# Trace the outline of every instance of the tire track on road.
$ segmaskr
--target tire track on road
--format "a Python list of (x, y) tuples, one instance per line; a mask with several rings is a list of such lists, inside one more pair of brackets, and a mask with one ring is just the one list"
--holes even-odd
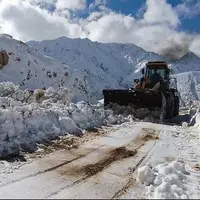
[[(135, 182), (132, 176), (134, 175), (132, 175), (128, 181), (123, 188), (116, 193), (115, 194), (111, 199), (115, 199), (118, 198), (123, 195), (130, 186)], [(137, 164), (132, 170), (132, 174), (134, 174), (139, 167), (142, 163), (147, 157), (149, 153), (149, 152), (144, 156), (143, 156), (139, 162)], [(155, 140), (153, 147), (152, 146), (151, 151), (155, 146), (156, 142)]]
[(1, 185), (0, 188), (11, 184), (25, 180), (32, 177), (36, 177), (37, 176), (48, 172), (53, 171), (58, 168), (70, 163), (81, 158), (85, 156), (86, 155), (82, 155), (78, 157), (69, 161), (66, 161), (62, 163), (46, 169), (38, 172), (36, 173), (31, 174), (27, 176), (14, 180)]
[[(120, 197), (121, 196), (126, 193), (127, 189), (131, 187), (136, 181), (137, 180), (133, 178), (133, 175), (139, 167), (148, 156), (154, 148), (157, 142), (157, 140), (155, 140), (153, 145), (151, 149), (146, 153), (132, 169), (131, 177), (129, 178), (127, 182), (122, 189), (121, 189), (115, 193), (111, 199), (119, 199)], [(164, 128), (164, 126), (162, 126), (161, 130), (159, 132), (159, 138), (160, 136), (161, 135)], [(142, 146), (138, 147), (141, 148), (141, 147)]]
[[(44, 198), (51, 198), (49, 199), (55, 198), (56, 195), (67, 189), (71, 188), (88, 179), (102, 172), (107, 168), (117, 161), (121, 161), (124, 159), (137, 156), (138, 154), (138, 150), (146, 144), (151, 140), (158, 140), (158, 136), (155, 129), (147, 128), (145, 129), (143, 128), (137, 137), (132, 141), (128, 143), (125, 147), (121, 148), (114, 149), (114, 152), (115, 150), (118, 156), (121, 153), (117, 150), (121, 149), (126, 154), (126, 152), (131, 155), (127, 156), (125, 155), (125, 156), (119, 159), (113, 159), (112, 155), (104, 160), (100, 160), (99, 162), (92, 165), (87, 166), (83, 166), (83, 168), (79, 171), (83, 171), (88, 168), (92, 169), (96, 167), (95, 171), (90, 173), (84, 177), (76, 181), (70, 185), (64, 187), (58, 191), (55, 192), (51, 194)], [(139, 166), (148, 155), (149, 151), (146, 155), (141, 158), (134, 168), (132, 168), (131, 173), (134, 173)], [(131, 177), (128, 182), (121, 190), (116, 193), (113, 197), (114, 198), (119, 195), (122, 191), (128, 187), (132, 181)], [(151, 148), (154, 148), (156, 141), (155, 141), (153, 147)]]
[[(56, 165), (40, 171), (29, 175), (25, 176), (21, 178), (16, 179), (14, 180), (1, 185), (0, 188), (8, 185), (22, 181), (27, 179), (30, 178), (38, 176), (48, 172), (53, 171), (65, 165), (70, 164), (70, 163), (75, 161), (86, 156), (86, 155), (90, 155), (89, 154), (94, 152), (94, 151), (98, 151), (98, 149), (97, 149), (93, 151), (91, 150), (91, 152), (85, 154), (79, 155), (75, 158), (70, 160), (68, 160), (66, 161)], [(101, 145), (100, 147), (103, 148), (101, 147), (105, 147), (105, 145)]]

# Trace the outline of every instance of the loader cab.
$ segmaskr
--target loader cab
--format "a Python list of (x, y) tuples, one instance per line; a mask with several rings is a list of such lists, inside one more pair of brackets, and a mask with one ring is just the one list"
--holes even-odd
[(163, 62), (148, 62), (146, 65), (146, 69), (145, 76), (146, 78), (151, 79), (152, 75), (156, 72), (157, 73), (162, 77), (160, 78), (167, 80), (165, 79), (169, 79), (170, 71), (168, 67), (167, 63)]
[[(155, 62), (150, 62), (146, 63), (146, 67), (141, 70), (143, 76), (140, 80), (140, 85), (137, 85), (137, 88), (153, 88), (156, 84), (157, 83), (161, 80), (162, 80), (161, 85), (162, 83), (162, 87), (167, 88), (169, 88), (169, 82), (168, 84), (170, 74), (170, 70), (166, 62), (158, 61), (153, 61)], [(135, 81), (134, 81), (134, 82), (138, 83)], [(139, 80), (138, 81), (139, 83)]]

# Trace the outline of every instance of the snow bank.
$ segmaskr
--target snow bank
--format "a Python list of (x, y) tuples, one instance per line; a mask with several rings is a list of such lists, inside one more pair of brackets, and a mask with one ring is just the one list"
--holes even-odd
[(198, 110), (196, 114), (196, 122), (195, 126), (199, 128), (200, 130), (200, 110)]
[(199, 100), (191, 110), (190, 108), (190, 117), (191, 115), (190, 125), (194, 126), (196, 128), (200, 129), (200, 102)]
[(138, 181), (143, 184), (147, 187), (147, 193), (145, 194), (147, 198), (162, 199), (185, 199), (190, 197), (190, 193), (188, 189), (187, 185), (189, 181), (188, 176), (189, 172), (186, 172), (185, 167), (182, 163), (175, 161), (174, 161), (170, 163), (160, 164), (154, 167), (153, 167), (149, 164), (146, 165), (139, 168), (138, 173)]
[(193, 126), (197, 128), (200, 128), (200, 103), (198, 104), (196, 104), (196, 106), (190, 109), (190, 124), (189, 122), (190, 126)]
[(21, 151), (35, 151), (37, 148), (37, 143), (49, 143), (51, 139), (55, 139), (60, 136), (68, 134), (73, 134), (80, 135), (85, 130), (99, 127), (103, 125), (124, 122), (130, 118), (125, 119), (121, 116), (117, 117), (113, 115), (112, 111), (104, 111), (103, 104), (99, 103), (96, 105), (90, 105), (82, 101), (75, 104), (70, 102), (71, 94), (66, 87), (56, 89), (50, 88), (46, 90), (20, 90), (19, 87), (11, 83), (1, 83), (0, 88), (0, 157), (6, 157), (10, 155), (17, 154)]

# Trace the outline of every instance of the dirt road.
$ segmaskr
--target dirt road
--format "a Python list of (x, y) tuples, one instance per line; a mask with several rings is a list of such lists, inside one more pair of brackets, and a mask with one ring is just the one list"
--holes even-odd
[[(105, 130), (106, 133), (97, 135), (96, 137), (92, 137), (80, 145), (75, 145), (75, 147), (67, 150), (58, 150), (47, 155), (41, 158), (33, 158), (30, 163), (27, 163), (12, 171), (12, 173), (3, 173), (0, 184), (0, 198), (60, 198), (110, 198), (131, 197), (126, 194), (133, 187), (131, 195), (134, 195), (134, 191), (140, 190), (136, 183), (137, 169), (144, 162), (150, 158), (152, 153), (161, 143), (162, 134), (176, 134), (179, 128), (175, 126), (170, 126), (147, 123), (128, 123), (123, 125), (115, 127), (109, 130)], [(166, 155), (160, 155), (160, 158), (166, 159), (172, 159), (169, 152), (163, 151)], [(139, 191), (135, 197), (141, 198), (142, 195), (138, 197)], [(168, 145), (171, 141), (165, 141)]]

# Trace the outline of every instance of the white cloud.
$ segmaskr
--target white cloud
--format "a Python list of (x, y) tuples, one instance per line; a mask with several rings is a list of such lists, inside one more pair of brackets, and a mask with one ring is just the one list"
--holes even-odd
[(86, 28), (90, 34), (88, 36), (92, 41), (109, 42), (133, 43), (149, 51), (160, 53), (160, 54), (172, 57), (178, 57), (183, 54), (187, 52), (191, 41), (191, 37), (184, 33), (180, 33), (170, 28), (165, 24), (143, 24), (143, 21), (137, 21), (132, 17), (114, 13), (110, 13), (100, 17), (99, 19), (87, 24)]
[(57, 0), (57, 1), (56, 5), (57, 9), (68, 9), (77, 10), (81, 9), (80, 10), (85, 8), (86, 6), (86, 0)]
[[(185, 33), (176, 31), (176, 28), (180, 22), (177, 15), (171, 6), (166, 3), (166, 0), (147, 0), (146, 12), (145, 12), (141, 20), (136, 20), (133, 16), (129, 15), (128, 16), (112, 11), (107, 8), (97, 11), (92, 11), (87, 19), (73, 18), (68, 9), (85, 9), (85, 1), (77, 1), (73, 5), (67, 4), (68, 0), (63, 0), (62, 8), (66, 8), (62, 10), (57, 9), (55, 12), (51, 13), (46, 10), (36, 5), (43, 0), (33, 0), (28, 1), (18, 0), (14, 1), (2, 0), (0, 4), (0, 21), (3, 22), (2, 27), (3, 31), (17, 38), (25, 41), (29, 40), (33, 40), (54, 39), (61, 36), (66, 36), (72, 38), (83, 38), (87, 37), (93, 41), (106, 42), (133, 43), (149, 51), (171, 56), (171, 53), (177, 57), (183, 54), (187, 51), (192, 40), (190, 35)], [(48, 3), (58, 5), (57, 0), (49, 0)], [(196, 53), (200, 51), (194, 44), (192, 48)], [(96, 1), (96, 5), (105, 5), (103, 1)], [(35, 1), (35, 4), (30, 3)]]
[(70, 37), (77, 37), (82, 36), (81, 27), (77, 24), (70, 23), (68, 19), (61, 17), (55, 13), (51, 14), (46, 11), (41, 9), (38, 7), (31, 5), (28, 1), (24, 2), (20, 1), (16, 1), (13, 3), (8, 3), (7, 1), (3, 1), (0, 6), (1, 6), (0, 14), (0, 18), (3, 23), (2, 27), (4, 31), (18, 38), (25, 40), (25, 41), (35, 39), (35, 40), (52, 39), (59, 37), (64, 35)]
[(125, 42), (132, 41), (130, 37), (133, 32), (131, 31), (138, 26), (137, 25), (134, 18), (130, 16), (126, 16), (121, 14), (117, 14), (113, 12), (108, 12), (110, 13), (106, 13), (98, 19), (94, 21), (92, 21), (85, 26), (85, 29), (90, 33), (88, 36), (91, 40), (95, 41), (106, 42)]
[(144, 14), (144, 20), (148, 23), (165, 23), (171, 26), (176, 27), (180, 22), (178, 17), (175, 11), (173, 10), (171, 5), (166, 2), (166, 0), (147, 0), (147, 10)]

